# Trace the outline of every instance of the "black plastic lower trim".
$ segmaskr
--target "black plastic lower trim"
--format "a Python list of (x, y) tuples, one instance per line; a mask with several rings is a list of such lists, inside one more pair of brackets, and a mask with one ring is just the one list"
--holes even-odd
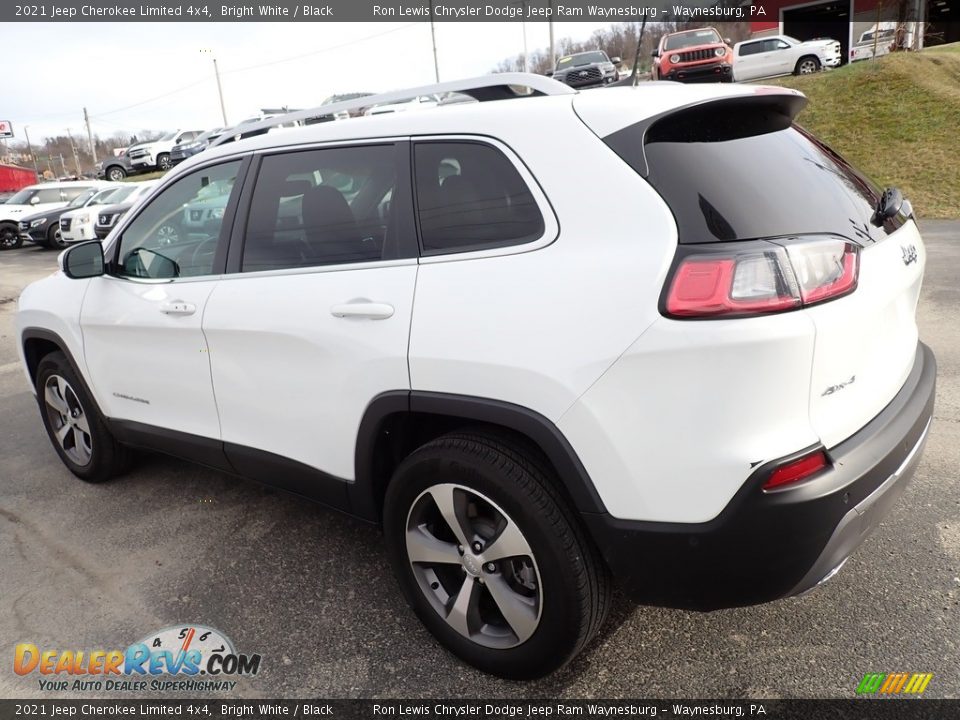
[[(754, 471), (725, 509), (716, 518), (704, 523), (664, 523), (621, 520), (604, 513), (582, 513), (582, 517), (618, 582), (639, 602), (664, 606), (709, 610), (767, 602), (799, 592), (811, 569), (816, 566), (840, 522), (853, 507), (859, 506), (899, 470), (921, 442), (933, 413), (936, 382), (936, 361), (928, 346), (919, 344), (912, 373), (899, 393), (878, 416), (853, 436), (827, 451), (834, 467), (794, 487), (767, 493), (761, 489), (773, 467), (794, 457), (768, 463)], [(883, 511), (872, 513), (857, 542), (843, 548), (848, 555), (882, 517)], [(897, 496), (912, 473), (912, 466), (897, 480)]]

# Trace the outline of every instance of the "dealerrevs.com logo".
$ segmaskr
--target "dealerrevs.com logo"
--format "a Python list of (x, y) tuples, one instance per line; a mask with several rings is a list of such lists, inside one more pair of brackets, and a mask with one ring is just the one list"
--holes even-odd
[(27, 642), (17, 644), (14, 651), (14, 672), (21, 676), (38, 675), (39, 689), (43, 691), (100, 691), (141, 692), (149, 690), (164, 691), (231, 691), (237, 684), (236, 677), (255, 676), (260, 670), (261, 654), (238, 654), (229, 638), (217, 630), (199, 625), (183, 625), (166, 628), (150, 635), (122, 650), (116, 649), (60, 650), (39, 648), (36, 644)]

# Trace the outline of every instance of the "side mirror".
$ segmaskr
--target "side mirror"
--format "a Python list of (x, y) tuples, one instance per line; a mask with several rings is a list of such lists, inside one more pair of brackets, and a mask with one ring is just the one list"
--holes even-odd
[(175, 144), (179, 145), (184, 140), (182, 139), (184, 138), (180, 137), (175, 140)]
[(40, 200), (38, 195), (35, 195), (30, 198), (29, 204), (33, 205), (38, 204)]
[(554, 75), (554, 71), (552, 70), (547, 70), (545, 74), (547, 77), (551, 77)]
[(88, 241), (74, 246), (64, 251), (58, 258), (58, 264), (61, 270), (68, 278), (81, 279), (100, 276), (104, 274), (104, 262), (103, 249), (100, 241)]
[(730, 38), (724, 38), (724, 41), (728, 46), (732, 46), (732, 43)]
[(610, 59), (611, 63), (616, 64), (614, 65), (621, 63), (621, 59), (619, 56), (615, 56), (611, 58)]
[(655, 58), (659, 57), (660, 53), (659, 54), (659, 50), (656, 49), (651, 52), (651, 56)]

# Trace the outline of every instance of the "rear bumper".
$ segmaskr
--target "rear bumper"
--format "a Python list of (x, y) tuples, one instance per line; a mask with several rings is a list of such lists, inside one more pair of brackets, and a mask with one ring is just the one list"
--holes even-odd
[(914, 368), (902, 389), (883, 411), (856, 434), (827, 452), (834, 467), (810, 480), (782, 491), (764, 492), (761, 487), (779, 460), (757, 469), (723, 511), (711, 521), (695, 524), (625, 521), (600, 513), (582, 515), (606, 562), (625, 589), (641, 603), (706, 610), (761, 603), (806, 592), (831, 575), (875, 528), (903, 491), (920, 458), (933, 413), (937, 364), (929, 347), (919, 343)]

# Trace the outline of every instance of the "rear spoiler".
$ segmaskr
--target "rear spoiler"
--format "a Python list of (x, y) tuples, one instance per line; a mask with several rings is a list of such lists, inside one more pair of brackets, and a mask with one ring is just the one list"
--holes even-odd
[[(798, 113), (804, 108), (808, 100), (801, 93), (759, 89), (756, 94), (714, 98), (679, 107), (645, 119), (602, 138), (609, 147), (643, 177), (648, 177), (649, 171), (644, 148), (650, 142), (719, 142), (779, 131), (790, 127)], [(638, 136), (643, 138), (642, 144), (635, 142)]]

